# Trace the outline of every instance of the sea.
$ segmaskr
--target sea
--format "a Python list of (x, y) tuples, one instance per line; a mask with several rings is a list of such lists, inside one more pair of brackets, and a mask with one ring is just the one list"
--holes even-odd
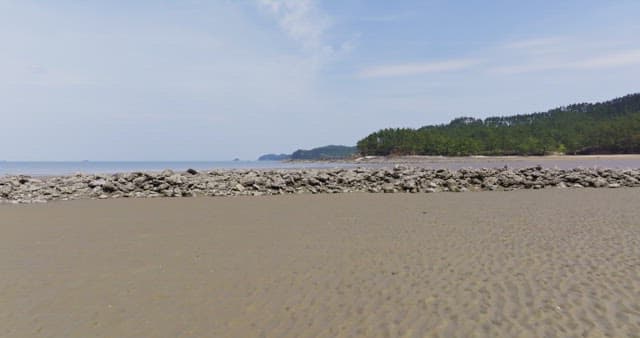
[(201, 171), (214, 170), (253, 169), (313, 169), (361, 167), (390, 167), (397, 164), (438, 169), (442, 168), (454, 170), (465, 168), (500, 168), (507, 167), (515, 169), (540, 165), (546, 168), (568, 169), (581, 167), (586, 168), (600, 168), (633, 169), (640, 168), (640, 155), (622, 155), (620, 156), (596, 156), (538, 157), (435, 157), (417, 159), (407, 158), (398, 161), (388, 160), (365, 162), (296, 162), (264, 161), (76, 161), (44, 161), (36, 162), (0, 161), (0, 176), (13, 175), (45, 176), (82, 174), (103, 174), (131, 172), (157, 172), (167, 169), (178, 171), (184, 171), (190, 168)]
[(291, 162), (269, 161), (76, 161), (0, 161), (0, 176), (13, 175), (47, 176), (62, 175), (72, 175), (77, 173), (90, 174), (101, 174), (135, 172), (157, 172), (167, 169), (178, 171), (184, 171), (188, 169), (203, 170), (211, 170), (222, 169), (226, 170), (237, 169), (280, 169), (331, 168), (352, 166), (354, 164), (325, 162)]

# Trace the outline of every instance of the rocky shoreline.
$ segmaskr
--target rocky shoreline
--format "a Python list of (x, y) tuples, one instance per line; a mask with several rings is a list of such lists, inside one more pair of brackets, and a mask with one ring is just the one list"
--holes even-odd
[(401, 192), (414, 193), (455, 192), (473, 191), (556, 188), (581, 188), (585, 187), (602, 188), (640, 187), (640, 169), (550, 169), (539, 166), (519, 169), (467, 169), (451, 170), (396, 166), (392, 168), (349, 168), (327, 169), (271, 170), (226, 170), (198, 171), (190, 169), (185, 172), (164, 171), (157, 173), (140, 172), (109, 174), (81, 174), (49, 177), (11, 176), (0, 177), (0, 203), (40, 203), (59, 200), (123, 198), (215, 196), (252, 196), (309, 193), (344, 193), (355, 192), (388, 193)]

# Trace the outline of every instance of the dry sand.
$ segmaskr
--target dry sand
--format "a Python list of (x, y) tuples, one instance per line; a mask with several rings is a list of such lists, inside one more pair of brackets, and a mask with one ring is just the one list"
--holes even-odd
[(600, 190), (571, 190), (549, 189), (540, 191), (380, 195), (372, 194), (314, 195), (249, 198), (207, 198), (77, 201), (25, 206), (0, 206), (0, 336), (7, 337), (298, 337), (302, 336), (477, 337), (639, 337), (640, 329), (640, 189)]

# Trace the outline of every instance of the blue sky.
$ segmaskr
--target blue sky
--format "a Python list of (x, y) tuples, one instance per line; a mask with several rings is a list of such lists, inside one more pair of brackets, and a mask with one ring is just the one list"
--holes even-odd
[(0, 0), (0, 160), (201, 160), (252, 159), (267, 152), (285, 152), (329, 144), (353, 144), (371, 132), (387, 127), (413, 127), (447, 122), (458, 115), (481, 117), (540, 111), (577, 102), (598, 101), (640, 91), (640, 1), (322, 1), (316, 0), (176, 1), (143, 1)]

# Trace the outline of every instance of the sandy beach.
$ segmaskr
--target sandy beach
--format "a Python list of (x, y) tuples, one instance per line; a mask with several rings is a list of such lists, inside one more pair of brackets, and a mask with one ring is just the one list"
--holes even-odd
[(557, 155), (535, 156), (465, 156), (457, 157), (435, 156), (374, 156), (358, 158), (354, 160), (344, 161), (348, 163), (366, 166), (379, 166), (408, 165), (418, 167), (458, 169), (462, 168), (496, 168), (506, 166), (512, 168), (522, 168), (540, 165), (547, 168), (563, 168), (567, 169), (580, 167), (591, 168), (595, 167), (604, 168), (640, 168), (640, 154), (612, 154), (610, 155)]
[(546, 189), (533, 191), (421, 194), (354, 194), (210, 198), (84, 200), (34, 205), (0, 205), (0, 337), (344, 337), (640, 337), (640, 189)]

